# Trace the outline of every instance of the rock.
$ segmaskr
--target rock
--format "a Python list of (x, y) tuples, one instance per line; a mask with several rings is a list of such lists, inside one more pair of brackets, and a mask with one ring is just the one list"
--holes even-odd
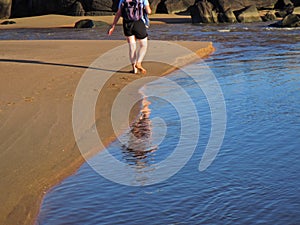
[(75, 3), (71, 8), (71, 9), (67, 11), (68, 15), (75, 16), (83, 16), (85, 15), (85, 11), (81, 3), (79, 2), (75, 2)]
[(236, 11), (241, 10), (251, 5), (257, 5), (255, 6), (259, 9), (273, 9), (278, 0), (211, 0), (211, 1), (215, 7), (217, 7), (221, 12), (225, 12), (230, 9), (233, 11)]
[(278, 0), (274, 7), (274, 9), (283, 9), (288, 6), (290, 5), (293, 6), (294, 4), (289, 0)]
[(238, 13), (237, 18), (238, 21), (241, 22), (245, 23), (254, 22), (261, 22), (262, 20), (257, 9), (255, 5), (251, 5), (253, 6), (246, 7), (245, 9)]
[(211, 3), (206, 0), (201, 0), (203, 1), (199, 1), (191, 7), (189, 8), (191, 15), (192, 19), (192, 23), (217, 23), (218, 21), (218, 16), (216, 12), (214, 11), (214, 7), (212, 3)]
[(81, 20), (77, 22), (76, 21), (74, 28), (94, 28), (95, 26), (95, 24), (93, 20), (87, 19), (83, 19), (85, 20)]
[(289, 14), (291, 15), (287, 15), (281, 22), (281, 26), (284, 27), (299, 27), (300, 25), (300, 16), (299, 16), (295, 14)]
[(292, 0), (292, 2), (294, 5), (294, 7), (296, 7), (300, 6), (300, 0)]
[(171, 14), (174, 13), (182, 12), (187, 10), (190, 6), (194, 4), (195, 1), (193, 0), (184, 0), (186, 1), (178, 0), (166, 0), (164, 4), (165, 4), (167, 11), (167, 13)]
[(2, 19), (9, 18), (11, 14), (11, 12), (12, 0), (0, 0), (0, 19)]
[(294, 8), (293, 14), (299, 14), (300, 16), (300, 7), (295, 7), (297, 8)]
[(263, 17), (262, 15), (262, 20), (265, 21), (272, 21), (276, 19), (275, 11), (271, 11), (267, 12)]
[(218, 18), (219, 22), (232, 23), (236, 23), (237, 21), (237, 20), (232, 10), (230, 9), (229, 8), (226, 12), (222, 13), (223, 12), (219, 13)]
[(5, 22), (4, 20), (1, 24), (1, 25), (5, 25), (16, 24), (16, 22), (15, 21), (7, 20)]
[[(155, 13), (159, 13), (158, 5), (162, 2), (162, 5), (165, 6), (165, 1), (167, 0), (149, 0), (150, 6), (151, 4), (151, 8), (154, 14)], [(167, 13), (167, 11), (166, 9), (164, 13)]]
[(86, 12), (87, 11), (112, 11), (113, 1), (111, 0), (83, 0), (81, 2)]
[(286, 27), (300, 27), (300, 16), (296, 14), (292, 14), (288, 15), (280, 21), (270, 25), (268, 26), (272, 27), (281, 27), (279, 28)]

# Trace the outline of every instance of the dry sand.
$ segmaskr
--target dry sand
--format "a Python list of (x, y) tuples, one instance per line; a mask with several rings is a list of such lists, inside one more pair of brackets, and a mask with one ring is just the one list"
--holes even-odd
[[(57, 41), (0, 41), (0, 127), (0, 194), (0, 201), (2, 206), (0, 210), (0, 224), (10, 225), (23, 224), (32, 224), (37, 216), (43, 195), (54, 185), (74, 172), (84, 161), (76, 145), (72, 128), (72, 109), (73, 97), (80, 78), (92, 62), (102, 54), (117, 46), (125, 44), (125, 41), (79, 41), (75, 40)], [(101, 137), (106, 145), (115, 139), (109, 119), (111, 103), (122, 87), (143, 75), (134, 75), (126, 72), (129, 68), (124, 68), (124, 72), (117, 72), (107, 84), (99, 97), (101, 104), (97, 104), (96, 126), (102, 129)], [(180, 44), (196, 52), (201, 57), (205, 57), (214, 51), (212, 43), (206, 42), (180, 42)], [(144, 66), (148, 69), (148, 75), (163, 75), (172, 68), (167, 65), (162, 65), (152, 62), (145, 62)], [(134, 108), (130, 119), (134, 119), (138, 112), (138, 108)], [(137, 94), (140, 87), (136, 86), (132, 91)], [(35, 24), (34, 19), (28, 24)], [(60, 24), (65, 20), (61, 18)]]

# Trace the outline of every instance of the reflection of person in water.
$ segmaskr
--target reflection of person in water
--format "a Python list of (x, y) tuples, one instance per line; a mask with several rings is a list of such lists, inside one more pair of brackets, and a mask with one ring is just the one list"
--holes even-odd
[(152, 130), (150, 116), (151, 111), (149, 108), (150, 103), (145, 97), (142, 102), (143, 107), (141, 111), (141, 114), (137, 121), (132, 125), (129, 136), (128, 144), (125, 148), (126, 152), (130, 154), (130, 155), (134, 160), (136, 165), (144, 167), (144, 165), (148, 163), (142, 160), (147, 158), (148, 154), (156, 150), (156, 147), (152, 146)]

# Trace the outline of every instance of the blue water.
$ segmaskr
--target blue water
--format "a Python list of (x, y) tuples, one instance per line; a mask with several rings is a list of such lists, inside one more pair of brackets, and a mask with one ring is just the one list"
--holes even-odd
[[(51, 190), (45, 197), (37, 223), (44, 225), (53, 225), (72, 224), (76, 225), (115, 224), (300, 224), (300, 78), (300, 29), (289, 30), (267, 29), (264, 24), (240, 25), (192, 26), (175, 25), (151, 26), (151, 37), (158, 39), (213, 41), (217, 51), (204, 62), (215, 76), (223, 92), (226, 105), (227, 126), (223, 144), (216, 158), (205, 171), (199, 172), (198, 167), (208, 141), (211, 130), (211, 112), (206, 96), (192, 80), (179, 70), (166, 78), (179, 83), (192, 98), (198, 113), (200, 124), (199, 140), (194, 153), (186, 165), (172, 177), (158, 184), (134, 187), (117, 184), (104, 178), (97, 173), (86, 163), (73, 175)], [(107, 149), (119, 160), (133, 167), (147, 179), (147, 168), (167, 158), (172, 152), (178, 141), (181, 128), (180, 116), (173, 105), (161, 98), (149, 97), (151, 114), (144, 124), (146, 135), (146, 148), (152, 150), (139, 155), (117, 140)], [(144, 86), (144, 92), (162, 92), (169, 89), (158, 81)], [(187, 71), (195, 66), (203, 66), (203, 61), (186, 67)], [(166, 136), (161, 142), (155, 143), (156, 139), (161, 136), (160, 131)], [(211, 84), (202, 75), (200, 82), (205, 85)], [(129, 142), (130, 135), (128, 131), (121, 137)], [(164, 123), (154, 123), (156, 117), (163, 119)], [(172, 95), (176, 96), (176, 90), (172, 89)], [(181, 101), (181, 106), (185, 107), (185, 102)], [(188, 125), (194, 127), (192, 120)], [(161, 129), (165, 124), (167, 129)], [(184, 142), (188, 146), (190, 142)]]

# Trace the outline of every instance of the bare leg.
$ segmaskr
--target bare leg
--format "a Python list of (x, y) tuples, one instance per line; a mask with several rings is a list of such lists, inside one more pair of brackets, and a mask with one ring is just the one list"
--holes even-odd
[(137, 68), (135, 67), (136, 63), (136, 41), (135, 36), (129, 36), (128, 38), (127, 36), (127, 40), (129, 47), (129, 57), (132, 65), (133, 71), (131, 72), (136, 73), (137, 73)]
[(138, 40), (140, 46), (138, 50), (137, 60), (136, 67), (138, 70), (144, 74), (146, 74), (146, 70), (142, 67), (142, 62), (144, 58), (147, 51), (147, 36), (146, 38)]

